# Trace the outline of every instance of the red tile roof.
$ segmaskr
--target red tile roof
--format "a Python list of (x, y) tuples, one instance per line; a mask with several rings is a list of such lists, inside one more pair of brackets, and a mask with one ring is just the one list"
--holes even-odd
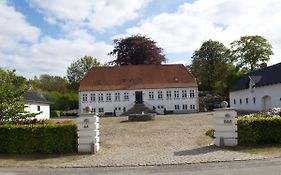
[(92, 91), (121, 90), (144, 89), (174, 88), (193, 87), (198, 87), (195, 79), (189, 71), (181, 64), (172, 64), (170, 65), (132, 65), (109, 67), (93, 67), (84, 77), (80, 82), (79, 91)]

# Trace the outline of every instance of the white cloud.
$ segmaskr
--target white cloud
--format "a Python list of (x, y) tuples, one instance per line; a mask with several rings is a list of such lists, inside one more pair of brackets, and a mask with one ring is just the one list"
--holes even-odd
[(30, 46), (25, 48), (22, 52), (15, 52), (14, 54), (6, 55), (0, 53), (0, 58), (3, 58), (4, 67), (12, 69), (16, 68), (19, 73), (28, 77), (32, 77), (35, 75), (46, 74), (55, 75), (66, 76), (66, 70), (70, 63), (86, 55), (90, 55), (96, 57), (103, 63), (110, 61), (112, 59), (106, 54), (112, 50), (112, 46), (107, 44), (103, 42), (97, 42), (92, 39), (88, 38), (76, 39), (66, 38), (56, 39), (49, 37), (44, 37), (41, 41)]
[(74, 61), (85, 55), (95, 56), (103, 63), (110, 61), (112, 58), (107, 55), (112, 49), (112, 46), (102, 41), (96, 41), (94, 37), (84, 30), (73, 30), (69, 32), (62, 37), (57, 39), (49, 36), (42, 36), (40, 30), (28, 23), (23, 15), (10, 6), (8, 6), (6, 1), (0, 1), (0, 56), (0, 67), (11, 69), (16, 69), (18, 73), (31, 78), (36, 75), (45, 74), (58, 75), (65, 76), (67, 67)]
[(61, 25), (63, 29), (68, 31), (74, 28), (81, 27), (88, 27), (91, 29), (101, 32), (105, 31), (106, 29), (110, 29), (116, 26), (121, 26), (127, 21), (135, 19), (140, 16), (138, 12), (151, 0), (86, 0), (80, 1), (58, 0), (60, 1), (54, 0), (43, 1), (41, 0), (29, 0), (31, 6), (47, 16), (47, 21), (52, 24), (57, 23)]
[(19, 43), (33, 43), (37, 41), (40, 34), (41, 33), (39, 29), (31, 25), (25, 21), (25, 17), (20, 13), (16, 12), (14, 8), (6, 5), (6, 1), (0, 1), (0, 50), (10, 51), (11, 49), (20, 48)]
[(273, 64), (281, 61), (281, 53), (278, 51), (281, 47), (281, 20), (279, 19), (281, 15), (281, 0), (269, 0), (265, 1), (261, 0), (211, 0), (199, 0), (192, 3), (186, 3), (180, 6), (176, 12), (172, 13), (163, 13), (142, 21), (139, 25), (127, 29), (125, 34), (118, 35), (117, 37), (141, 33), (150, 37), (169, 54), (182, 53), (191, 54), (194, 50), (199, 48), (203, 41), (210, 39), (218, 40), (224, 43), (228, 46), (231, 41), (239, 39), (240, 36), (245, 35), (261, 35), (267, 38), (273, 46), (273, 50), (275, 54), (272, 58), (269, 63)]

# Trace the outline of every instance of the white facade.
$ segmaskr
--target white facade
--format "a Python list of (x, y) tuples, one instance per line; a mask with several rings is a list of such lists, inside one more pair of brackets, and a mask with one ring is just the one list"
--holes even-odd
[(24, 110), (27, 112), (33, 113), (37, 113), (42, 112), (38, 115), (36, 115), (36, 119), (40, 120), (43, 119), (50, 119), (50, 106), (49, 104), (37, 103), (34, 102), (30, 103), (32, 102), (27, 102), (27, 104), (25, 106)]
[[(242, 90), (230, 92), (230, 106), (238, 110), (253, 111), (266, 111), (270, 109), (271, 108), (277, 107), (281, 107), (281, 84), (279, 83), (280, 84), (276, 84), (259, 87), (256, 87)], [(249, 87), (252, 87), (250, 81)]]
[(180, 113), (195, 112), (199, 110), (198, 101), (198, 90), (196, 86), (192, 88), (177, 88), (155, 89), (147, 89), (125, 90), (99, 91), (91, 91), (79, 92), (80, 101), (79, 99), (80, 114), (86, 106), (90, 106), (94, 110), (91, 112), (99, 113), (99, 115), (103, 115), (106, 113), (110, 113), (120, 115), (128, 110), (134, 106), (137, 100), (136, 93), (140, 93), (143, 95), (141, 97), (144, 105), (149, 108), (161, 114), (164, 114), (164, 110), (169, 111), (173, 111), (173, 113)]

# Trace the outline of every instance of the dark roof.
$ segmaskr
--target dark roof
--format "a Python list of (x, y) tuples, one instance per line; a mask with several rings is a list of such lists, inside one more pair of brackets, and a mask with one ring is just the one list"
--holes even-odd
[(44, 103), (49, 103), (49, 101), (48, 101), (43, 97), (34, 92), (27, 91), (29, 92), (25, 92), (23, 95), (23, 99), (24, 97), (23, 101), (27, 102), (31, 102)]
[(173, 64), (169, 65), (128, 65), (124, 66), (104, 67), (93, 67), (85, 76), (80, 82), (79, 91), (91, 91), (114, 90), (121, 90), (144, 89), (172, 88), (185, 87), (198, 87), (195, 79), (189, 71), (181, 64)]
[(241, 78), (235, 83), (231, 86), (229, 90), (230, 92), (235, 91), (246, 89), (248, 89), (250, 80), (254, 83), (254, 87), (257, 87), (269, 85), (281, 83), (281, 63), (280, 63), (254, 71), (247, 74)]

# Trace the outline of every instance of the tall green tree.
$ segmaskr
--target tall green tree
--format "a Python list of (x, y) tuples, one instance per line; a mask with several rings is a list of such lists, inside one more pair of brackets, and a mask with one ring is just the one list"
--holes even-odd
[(67, 69), (67, 78), (69, 82), (71, 87), (69, 87), (73, 90), (77, 91), (79, 86), (79, 83), (80, 81), (89, 70), (93, 67), (101, 66), (101, 64), (99, 60), (98, 59), (91, 56), (84, 56), (78, 60), (71, 63), (71, 64)]
[(59, 76), (53, 76), (46, 74), (42, 74), (44, 75), (40, 75), (39, 79), (33, 81), (37, 81), (36, 86), (43, 91), (51, 92), (54, 91), (58, 92), (65, 93), (68, 91), (68, 84), (67, 79)]
[(24, 77), (17, 76), (15, 72), (15, 70), (11, 71), (7, 71), (3, 70), (0, 69), (0, 120), (13, 120), (21, 118), (25, 118), (30, 116), (34, 116), (34, 114), (27, 113), (24, 111), (24, 107), (25, 103), (21, 100), (23, 100), (23, 95), (30, 87)]
[[(204, 42), (203, 43), (200, 48), (193, 53), (192, 60), (191, 70), (194, 76), (196, 77), (199, 84), (199, 89), (205, 91), (213, 91), (218, 85), (219, 81), (223, 82), (224, 78), (224, 73), (227, 69), (228, 65), (230, 61), (230, 50), (221, 43), (217, 41), (209, 40)], [(224, 90), (223, 91), (227, 88), (223, 86), (222, 86)]]
[(232, 42), (231, 45), (233, 60), (236, 61), (238, 66), (242, 68), (245, 68), (251, 71), (255, 70), (260, 67), (258, 66), (262, 63), (265, 63), (269, 61), (271, 55), (273, 55), (272, 47), (270, 43), (265, 38), (261, 36), (256, 35), (254, 36), (243, 36), (239, 38), (241, 39)]
[(166, 61), (164, 54), (162, 54), (163, 49), (159, 47), (156, 46), (156, 42), (145, 36), (139, 35), (134, 35), (126, 38), (122, 38), (114, 40), (115, 47), (114, 47), (113, 51), (108, 54), (111, 55), (118, 57), (114, 60), (109, 64), (118, 65), (129, 65), (150, 64), (160, 64), (165, 61)]

